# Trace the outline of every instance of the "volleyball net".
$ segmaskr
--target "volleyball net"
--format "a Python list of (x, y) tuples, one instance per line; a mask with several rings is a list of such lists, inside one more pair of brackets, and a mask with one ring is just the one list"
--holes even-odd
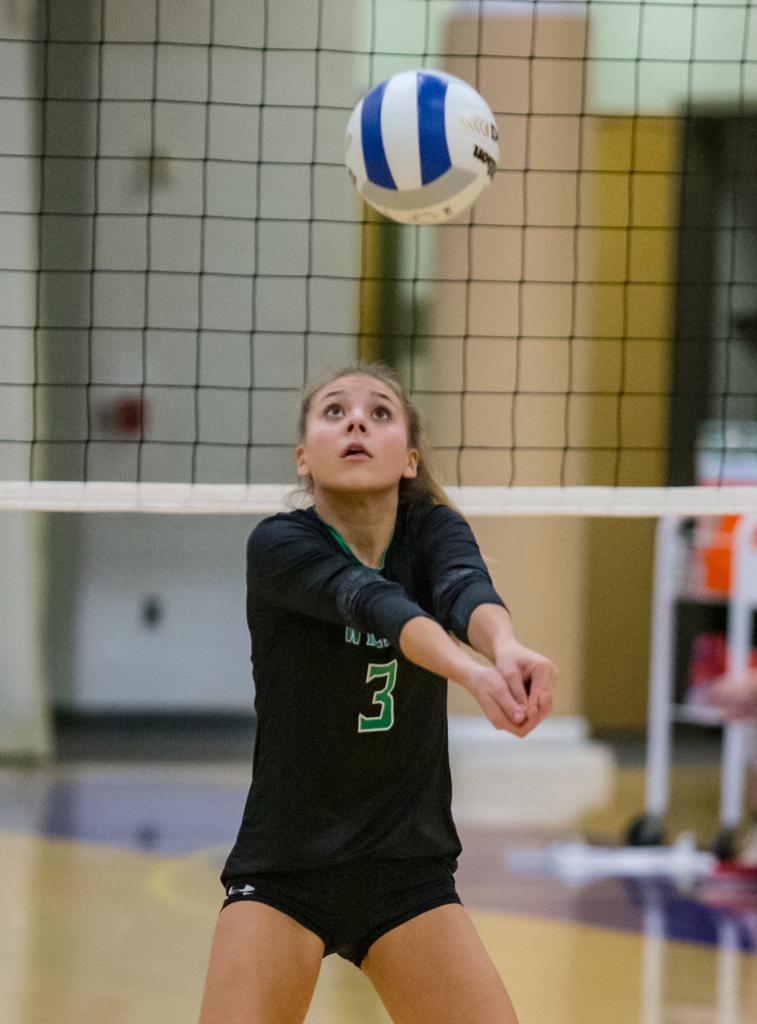
[[(160, 509), (207, 511), (267, 509), (294, 482), (292, 448), (301, 388), (313, 375), (360, 359), (383, 359), (398, 369), (425, 419), (434, 467), (465, 508), (468, 496), (490, 507), (572, 511), (585, 496), (587, 509), (662, 512), (671, 507), (748, 507), (752, 490), (697, 486), (757, 482), (757, 407), (755, 234), (757, 124), (749, 106), (757, 91), (757, 14), (752, 3), (510, 2), (427, 0), (281, 0), (253, 5), (241, 0), (48, 0), (3, 6), (0, 70), (5, 129), (0, 136), (0, 507)], [(358, 98), (390, 74), (413, 66), (445, 69), (476, 86), (496, 114), (502, 155), (491, 186), (470, 212), (443, 226), (397, 226), (367, 212), (352, 187), (343, 163), (345, 122)]]

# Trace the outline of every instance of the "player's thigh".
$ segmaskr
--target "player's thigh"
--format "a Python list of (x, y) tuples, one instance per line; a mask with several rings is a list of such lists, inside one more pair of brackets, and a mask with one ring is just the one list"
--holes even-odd
[(302, 1024), (308, 1009), (320, 969), (325, 944), (319, 937), (285, 914), (263, 903), (251, 901), (238, 901), (225, 908), (219, 915), (213, 939), (199, 1024)]
[(394, 1024), (499, 1024), (517, 1024), (517, 1019), (506, 989), (469, 916), (460, 904), (452, 904), (436, 908), (416, 917), (385, 934), (372, 945), (361, 966), (375, 987)]

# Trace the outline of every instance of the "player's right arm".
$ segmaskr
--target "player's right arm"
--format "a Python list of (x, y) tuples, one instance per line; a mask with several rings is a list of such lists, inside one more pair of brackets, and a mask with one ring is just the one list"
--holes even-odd
[(551, 710), (556, 669), (550, 660), (525, 647), (516, 639), (508, 610), (495, 588), (470, 526), (463, 516), (454, 509), (441, 505), (435, 507), (426, 516), (420, 538), (426, 570), (431, 586), (431, 607), (437, 621), (459, 639), (486, 657), (504, 680), (509, 692), (507, 698), (497, 699), (498, 690), (490, 691), (491, 677), (474, 678), (474, 687), (468, 686), (489, 718), (496, 714), (492, 699), (513, 718), (515, 708), (523, 708), (527, 721), (519, 727), (519, 733), (524, 735), (542, 721)]

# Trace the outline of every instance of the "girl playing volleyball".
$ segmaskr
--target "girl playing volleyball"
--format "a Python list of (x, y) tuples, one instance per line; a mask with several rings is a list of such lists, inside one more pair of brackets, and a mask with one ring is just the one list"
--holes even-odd
[[(314, 500), (312, 507), (270, 516), (253, 529), (247, 552), (247, 608), (256, 690), (257, 727), (253, 779), (237, 840), (221, 873), (227, 896), (215, 930), (199, 1024), (299, 1024), (304, 1021), (324, 956), (335, 951), (365, 971), (396, 1024), (515, 1024), (516, 1017), (504, 986), (455, 890), (454, 875), (461, 846), (452, 818), (446, 711), (448, 677), (470, 691), (494, 726), (524, 737), (550, 712), (556, 669), (550, 661), (519, 644), (465, 519), (450, 507), (424, 461), (418, 414), (395, 375), (381, 365), (357, 365), (309, 389), (301, 408), (296, 466)], [(452, 639), (450, 632), (486, 656), (490, 664), (480, 664)]]

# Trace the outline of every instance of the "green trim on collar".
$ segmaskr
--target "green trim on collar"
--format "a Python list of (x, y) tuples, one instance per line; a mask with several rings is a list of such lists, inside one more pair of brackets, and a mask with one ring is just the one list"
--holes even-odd
[[(313, 505), (313, 510), (323, 524), (324, 523), (343, 551), (362, 565), (366, 565), (357, 557), (341, 534), (332, 526), (324, 521), (317, 512)], [(393, 530), (387, 546), (383, 553), (378, 567), (365, 566), (379, 572), (384, 568), (386, 557), (394, 535)]]

